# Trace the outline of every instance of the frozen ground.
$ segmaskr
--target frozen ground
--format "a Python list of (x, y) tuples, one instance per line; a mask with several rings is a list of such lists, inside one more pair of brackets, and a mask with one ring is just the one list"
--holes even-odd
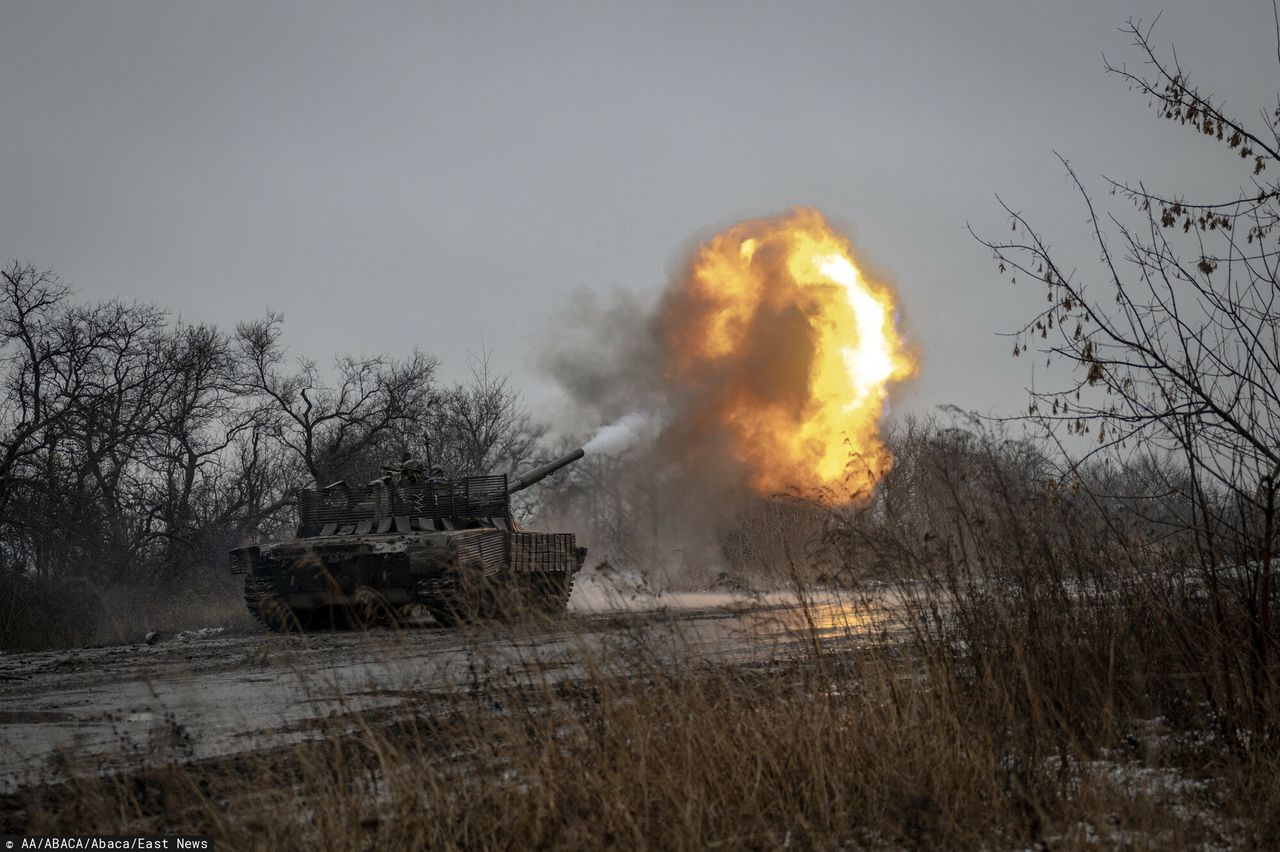
[(195, 629), (154, 644), (0, 655), (0, 793), (63, 776), (168, 761), (196, 760), (277, 746), (310, 736), (321, 726), (348, 715), (374, 712), (385, 718), (408, 712), (424, 694), (483, 691), (486, 679), (574, 678), (585, 656), (625, 666), (626, 654), (611, 654), (642, 642), (647, 652), (685, 661), (765, 660), (785, 656), (815, 636), (832, 643), (884, 641), (889, 629), (888, 611), (824, 596), (801, 603), (788, 593), (756, 597), (709, 593), (654, 596), (641, 590), (621, 594), (602, 584), (586, 582), (575, 593), (569, 616), (551, 623), (507, 628), (486, 626), (284, 636), (260, 632), (232, 633), (216, 628)]

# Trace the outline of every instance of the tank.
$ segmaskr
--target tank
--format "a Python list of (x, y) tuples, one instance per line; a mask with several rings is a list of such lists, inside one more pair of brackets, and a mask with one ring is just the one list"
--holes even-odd
[(445, 626), (483, 618), (512, 618), (563, 612), (586, 553), (571, 533), (536, 532), (520, 528), (511, 514), (510, 497), (584, 456), (582, 448), (520, 476), (479, 476), (451, 479), (431, 475), (414, 459), (383, 468), (385, 476), (365, 485), (350, 486), (344, 481), (299, 493), (297, 538), (242, 547), (230, 551), (231, 573), (244, 575), (244, 599), (251, 614), (275, 631), (358, 628), (411, 620), (424, 609)]

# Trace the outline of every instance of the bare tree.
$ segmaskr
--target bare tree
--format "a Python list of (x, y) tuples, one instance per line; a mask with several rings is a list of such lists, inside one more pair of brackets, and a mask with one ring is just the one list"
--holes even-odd
[(236, 384), (236, 353), (226, 335), (211, 326), (177, 326), (165, 342), (165, 356), (173, 373), (170, 392), (166, 397), (155, 429), (150, 433), (145, 457), (148, 511), (156, 524), (155, 536), (164, 542), (160, 570), (170, 577), (178, 576), (194, 563), (219, 563), (228, 543), (229, 511), (242, 512), (253, 522), (282, 508), (287, 501), (282, 495), (254, 511), (221, 499), (225, 490), (234, 487), (228, 477), (234, 472), (232, 444), (259, 425), (252, 410), (241, 403)]
[(286, 353), (280, 342), (282, 318), (276, 314), (262, 320), (239, 324), (236, 336), (243, 360), (240, 382), (245, 392), (261, 399), (260, 413), (274, 438), (292, 452), (308, 476), (317, 483), (342, 477), (363, 460), (362, 455), (395, 429), (422, 423), (433, 401), (436, 360), (416, 350), (406, 361), (396, 361), (382, 357), (359, 359), (347, 355), (335, 359), (333, 383), (327, 381), (314, 360), (298, 359), (292, 371), (285, 366)]
[(127, 570), (146, 543), (149, 522), (141, 507), (140, 483), (146, 442), (156, 428), (172, 387), (173, 367), (164, 350), (166, 315), (154, 307), (110, 302), (88, 306), (70, 304), (67, 289), (49, 274), (15, 264), (4, 272), (3, 349), (5, 355), (4, 444), (0, 466), (0, 515), (9, 547), (22, 549), (36, 577), (45, 582), (53, 575), (92, 569), (117, 577)]
[[(1088, 436), (1096, 448), (1082, 457), (1129, 448), (1160, 452), (1181, 462), (1167, 469), (1161, 492), (1176, 495), (1192, 510), (1185, 513), (1227, 644), (1232, 591), (1246, 610), (1248, 672), (1242, 692), (1249, 696), (1256, 729), (1264, 729), (1275, 695), (1272, 561), (1276, 537), (1276, 500), (1280, 471), (1280, 254), (1275, 235), (1280, 216), (1280, 183), (1266, 175), (1280, 165), (1280, 106), (1263, 116), (1260, 130), (1224, 110), (1222, 101), (1198, 89), (1174, 56), (1163, 58), (1152, 46), (1150, 29), (1130, 20), (1127, 30), (1143, 66), (1137, 71), (1108, 63), (1106, 69), (1149, 98), (1158, 115), (1191, 129), (1243, 161), (1245, 185), (1214, 197), (1193, 199), (1148, 189), (1144, 184), (1106, 179), (1108, 192), (1132, 203), (1137, 215), (1103, 214), (1076, 171), (1062, 159), (1089, 218), (1101, 263), (1091, 273), (1078, 274), (1020, 212), (1001, 202), (1011, 219), (1013, 237), (981, 241), (993, 251), (1000, 272), (1041, 282), (1047, 293), (1046, 307), (1015, 335), (1014, 356), (1036, 346), (1043, 356), (1072, 368), (1071, 379), (1056, 387), (1033, 389), (1028, 413), (1057, 437)], [(1236, 684), (1227, 684), (1228, 700), (1233, 700)]]
[(0, 413), (0, 517), (5, 513), (21, 474), (19, 469), (47, 448), (52, 432), (74, 413), (79, 394), (84, 353), (84, 342), (61, 337), (58, 317), (70, 290), (51, 274), (14, 261), (3, 271), (4, 301), (0, 308), (0, 356), (6, 369), (4, 406)]
[(531, 420), (521, 395), (510, 386), (506, 376), (495, 373), (491, 367), (491, 353), (483, 350), (480, 355), (471, 355), (471, 381), (458, 383), (441, 395), (430, 413), (428, 424), (432, 460), (449, 472), (459, 474), (481, 474), (505, 472), (521, 467), (531, 460), (542, 432)]

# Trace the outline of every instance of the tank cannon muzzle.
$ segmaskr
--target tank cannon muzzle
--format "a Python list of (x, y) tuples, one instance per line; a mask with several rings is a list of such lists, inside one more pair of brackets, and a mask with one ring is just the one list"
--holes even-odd
[(512, 494), (535, 484), (551, 474), (580, 459), (585, 455), (584, 449), (579, 448), (547, 464), (534, 469), (520, 476), (512, 478), (508, 483), (507, 493)]

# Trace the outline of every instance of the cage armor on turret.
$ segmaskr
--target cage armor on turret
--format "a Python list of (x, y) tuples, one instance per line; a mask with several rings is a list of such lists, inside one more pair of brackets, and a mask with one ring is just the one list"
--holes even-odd
[(399, 464), (383, 466), (383, 476), (364, 485), (350, 485), (343, 481), (299, 493), (297, 538), (236, 548), (230, 552), (231, 571), (245, 576), (244, 592), (247, 609), (273, 630), (358, 627), (394, 622), (410, 617), (415, 607), (423, 607), (445, 625), (478, 618), (501, 618), (563, 612), (586, 553), (571, 534), (522, 530), (512, 516), (509, 497), (582, 458), (585, 451), (578, 449), (525, 474), (448, 478), (406, 454)]

